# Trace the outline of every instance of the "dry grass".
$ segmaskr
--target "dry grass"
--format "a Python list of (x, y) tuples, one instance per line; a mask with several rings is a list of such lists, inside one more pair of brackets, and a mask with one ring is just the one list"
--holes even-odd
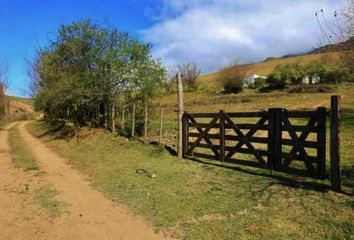
[[(254, 73), (260, 75), (267, 75), (278, 65), (289, 64), (300, 63), (300, 65), (306, 65), (312, 62), (321, 60), (325, 59), (334, 60), (339, 59), (340, 55), (339, 53), (326, 53), (322, 54), (315, 54), (302, 56), (292, 57), (287, 58), (275, 59), (261, 63), (244, 65), (242, 68), (249, 73), (252, 74)], [(200, 77), (196, 82), (201, 86), (206, 86), (210, 89), (212, 89), (220, 91), (222, 87), (222, 82), (217, 81), (219, 72), (215, 72)]]

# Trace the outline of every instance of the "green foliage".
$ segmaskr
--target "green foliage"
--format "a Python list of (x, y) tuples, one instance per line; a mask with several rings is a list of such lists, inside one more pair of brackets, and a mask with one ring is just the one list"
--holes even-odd
[(43, 110), (48, 118), (63, 119), (68, 119), (79, 125), (88, 124), (102, 126), (107, 119), (109, 110), (113, 101), (122, 95), (129, 101), (139, 101), (146, 102), (159, 92), (165, 76), (165, 71), (160, 62), (153, 59), (150, 54), (151, 45), (141, 42), (111, 27), (100, 27), (87, 20), (77, 22), (67, 25), (61, 26), (55, 39), (51, 41), (48, 47), (38, 52), (36, 68), (38, 78), (37, 85), (41, 87), (35, 98), (35, 106), (37, 110)]
[(321, 61), (319, 62), (315, 62), (305, 66), (303, 66), (296, 64), (278, 65), (269, 75), (267, 81), (270, 88), (279, 89), (285, 88), (288, 84), (297, 85), (302, 83), (302, 79), (307, 76), (311, 79), (315, 78), (319, 78), (320, 83), (333, 83), (337, 84), (344, 81), (350, 80), (349, 69), (342, 61)]
[(302, 67), (297, 64), (289, 64), (285, 65), (282, 65), (276, 66), (274, 70), (269, 74), (267, 81), (269, 85), (269, 87), (277, 89), (281, 89), (285, 88), (287, 84), (300, 84), (302, 80), (306, 75), (306, 73)]
[(328, 62), (316, 62), (312, 64), (307, 66), (306, 70), (307, 74), (311, 77), (318, 76), (320, 79), (321, 83), (333, 83), (337, 84), (341, 82), (349, 80), (349, 72), (347, 67), (341, 62), (332, 62), (326, 61)]

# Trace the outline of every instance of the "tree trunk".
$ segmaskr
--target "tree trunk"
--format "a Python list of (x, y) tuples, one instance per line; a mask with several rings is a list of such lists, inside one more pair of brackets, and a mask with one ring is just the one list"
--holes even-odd
[(134, 137), (135, 135), (135, 105), (133, 105), (132, 108), (132, 123), (131, 132), (131, 136)]
[(160, 124), (159, 139), (159, 144), (162, 145), (162, 141), (163, 129), (163, 110), (161, 106), (160, 109)]
[(115, 103), (113, 100), (112, 107), (112, 133), (115, 134), (116, 134), (115, 121)]
[(145, 117), (144, 122), (144, 138), (145, 144), (147, 140), (148, 124), (148, 110), (147, 103), (145, 103), (145, 114), (144, 119)]
[(123, 103), (122, 110), (122, 127), (124, 130), (125, 126), (125, 106)]
[(108, 127), (108, 108), (105, 104), (104, 106), (104, 128), (107, 129)]

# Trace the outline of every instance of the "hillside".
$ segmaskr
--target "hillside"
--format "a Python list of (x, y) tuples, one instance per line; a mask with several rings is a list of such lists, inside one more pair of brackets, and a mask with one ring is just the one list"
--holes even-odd
[[(247, 70), (248, 74), (268, 75), (277, 65), (297, 63), (304, 65), (309, 64), (309, 63), (326, 59), (327, 60), (335, 60), (340, 57), (340, 53), (334, 52), (329, 52), (331, 53), (313, 54), (300, 56), (283, 58), (277, 58), (265, 61), (260, 63), (250, 64), (243, 65), (242, 68)], [(217, 90), (221, 88), (221, 84), (216, 81), (219, 72), (213, 72), (200, 77), (197, 81), (200, 86), (206, 86), (210, 89)]]
[(9, 107), (10, 117), (14, 119), (17, 119), (25, 117), (26, 115), (34, 113), (33, 102), (32, 104), (32, 99), (28, 98), (24, 98), (12, 96), (8, 96), (9, 103)]

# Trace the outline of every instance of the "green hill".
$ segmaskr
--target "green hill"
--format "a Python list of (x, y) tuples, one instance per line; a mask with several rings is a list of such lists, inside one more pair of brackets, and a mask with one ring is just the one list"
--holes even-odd
[[(297, 63), (304, 65), (317, 61), (326, 60), (334, 60), (339, 59), (341, 53), (335, 52), (329, 52), (331, 53), (314, 54), (298, 56), (294, 57), (278, 58), (273, 59), (259, 63), (242, 65), (242, 68), (246, 70), (250, 74), (267, 75), (278, 65)], [(196, 82), (201, 86), (205, 86), (211, 89), (216, 90), (221, 88), (221, 83), (217, 81), (217, 79), (219, 72), (214, 72), (201, 76)]]

